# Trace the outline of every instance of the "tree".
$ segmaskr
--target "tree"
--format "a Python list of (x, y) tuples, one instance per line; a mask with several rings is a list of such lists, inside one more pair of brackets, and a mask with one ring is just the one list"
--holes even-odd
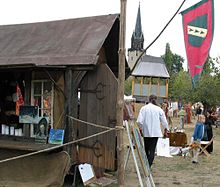
[(204, 65), (202, 74), (209, 73), (209, 74), (218, 75), (220, 73), (219, 68), (220, 67), (218, 67), (220, 63), (219, 60), (220, 60), (219, 57), (213, 58), (212, 59), (209, 55), (208, 57), (205, 64)]
[[(188, 85), (186, 84), (190, 85), (192, 84), (189, 84), (190, 80), (190, 77), (187, 75), (188, 74), (183, 72), (183, 68), (184, 58), (177, 54), (174, 54), (171, 50), (170, 45), (168, 42), (166, 45), (165, 53), (162, 57), (165, 63), (170, 76), (169, 87), (169, 97), (176, 100), (177, 99), (181, 96), (185, 95), (186, 92), (189, 88), (185, 87)], [(187, 96), (184, 96), (184, 97), (185, 98)]]
[(207, 74), (203, 74), (201, 77), (197, 87), (194, 90), (194, 97), (193, 99), (195, 102), (200, 101), (202, 102), (205, 108), (205, 109), (210, 107), (212, 106), (216, 106), (219, 102), (219, 84), (216, 78), (216, 77), (206, 73)]
[(194, 90), (193, 97), (193, 99), (195, 102), (200, 101), (203, 103), (205, 109), (207, 109), (211, 107), (211, 106), (215, 106), (219, 104), (220, 102), (220, 92), (219, 88), (220, 84), (220, 78), (219, 69), (217, 66), (218, 63), (219, 65), (218, 59), (220, 58), (211, 58), (209, 56), (204, 66), (203, 71), (200, 78), (198, 82), (198, 84)]
[(183, 70), (183, 68), (184, 58), (179, 55), (175, 54), (173, 56), (172, 73), (174, 73), (175, 74)]
[(176, 74), (182, 70), (183, 70), (183, 68), (184, 58), (179, 55), (175, 54), (173, 54), (170, 48), (170, 44), (168, 42), (166, 45), (165, 53), (162, 57), (165, 62), (167, 69), (171, 77), (175, 74)]
[(172, 67), (173, 58), (173, 54), (170, 48), (170, 44), (168, 42), (166, 45), (165, 53), (162, 57), (165, 62), (166, 66), (167, 69), (169, 73), (171, 73)]
[(184, 59), (180, 56), (178, 54), (174, 54), (171, 50), (169, 43), (167, 43), (166, 46), (165, 53), (162, 57), (164, 60), (167, 68), (170, 75), (169, 88), (169, 97), (177, 101), (181, 97), (184, 102), (190, 102), (194, 103), (199, 101), (203, 103), (206, 109), (207, 108), (218, 105), (220, 104), (220, 71), (219, 67), (220, 61), (220, 57), (213, 58), (209, 57), (204, 65), (200, 78), (196, 87), (194, 89), (192, 86), (192, 80), (188, 72), (184, 71), (183, 68)]
[(132, 81), (133, 77), (131, 76), (129, 76), (125, 81), (125, 90), (124, 91), (126, 95), (131, 95), (132, 85)]
[(170, 81), (169, 88), (169, 97), (175, 99), (173, 100), (177, 100), (181, 97), (183, 100), (184, 101), (190, 101), (191, 99), (192, 88), (191, 79), (189, 73), (185, 71), (181, 70), (181, 71), (174, 76), (174, 74), (172, 77)]

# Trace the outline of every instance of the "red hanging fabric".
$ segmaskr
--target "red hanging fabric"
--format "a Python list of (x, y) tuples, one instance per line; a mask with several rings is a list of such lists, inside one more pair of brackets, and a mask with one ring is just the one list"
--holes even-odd
[(212, 41), (213, 37), (214, 27), (214, 4), (213, 0), (203, 0), (198, 3), (181, 12), (183, 21), (183, 25), (184, 37), (186, 51), (188, 64), (188, 68), (191, 76), (192, 76), (193, 83), (194, 87), (195, 85), (198, 80), (208, 56)]
[(17, 83), (16, 88), (17, 99), (16, 104), (16, 115), (19, 115), (19, 111), (21, 105), (22, 107), (24, 104), (23, 96), (22, 95), (21, 90), (18, 84)]

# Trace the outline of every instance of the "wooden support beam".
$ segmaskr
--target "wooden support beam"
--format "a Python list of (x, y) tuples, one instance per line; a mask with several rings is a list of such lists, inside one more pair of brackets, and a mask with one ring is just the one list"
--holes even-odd
[(168, 99), (168, 82), (169, 82), (167, 78), (166, 80), (166, 96)]
[(150, 76), (149, 89), (148, 95), (149, 97), (152, 93), (152, 78)]
[(158, 78), (157, 83), (157, 96), (160, 97), (160, 78)]
[(134, 89), (135, 85), (135, 77), (133, 77), (132, 80), (132, 96), (134, 96), (134, 92), (135, 88)]
[[(31, 71), (27, 71), (24, 75), (25, 75), (24, 82), (25, 80), (24, 94), (25, 92), (24, 101), (25, 105), (29, 105), (31, 102), (31, 82), (32, 78), (31, 75)], [(30, 137), (31, 133), (30, 130), (30, 126), (32, 125), (28, 124), (24, 124), (23, 129), (23, 133), (25, 137)]]
[[(73, 72), (71, 68), (67, 68), (65, 72), (65, 85), (64, 89), (65, 97), (65, 116), (68, 115), (72, 116), (73, 110)], [(70, 118), (66, 117), (65, 120), (64, 125), (65, 133), (64, 142), (68, 142), (74, 140), (74, 132), (73, 128), (72, 121)], [(66, 146), (65, 149), (69, 154), (71, 157), (73, 154), (73, 145), (68, 145), (70, 146)]]
[(143, 96), (143, 77), (141, 77), (140, 86), (140, 95)]
[(126, 60), (125, 53), (125, 43), (126, 23), (126, 6), (127, 0), (121, 0), (120, 3), (120, 19), (119, 48), (119, 67), (118, 82), (117, 101), (117, 126), (119, 127), (117, 133), (117, 138), (118, 168), (118, 186), (120, 187), (124, 187), (124, 173), (125, 175), (124, 168), (124, 154), (123, 135), (123, 117), (124, 97), (124, 91), (125, 71), (125, 58)]

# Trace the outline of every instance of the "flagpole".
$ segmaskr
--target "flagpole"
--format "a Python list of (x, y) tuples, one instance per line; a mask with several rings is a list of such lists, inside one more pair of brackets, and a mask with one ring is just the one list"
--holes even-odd
[(124, 91), (125, 71), (125, 41), (126, 21), (126, 4), (127, 0), (120, 0), (120, 21), (119, 40), (119, 52), (118, 50), (119, 56), (119, 62), (118, 81), (117, 100), (117, 125), (118, 129), (117, 134), (117, 145), (118, 165), (118, 186), (120, 187), (124, 187), (124, 177), (125, 173), (124, 166), (124, 154), (123, 135), (124, 130), (123, 127), (123, 117), (124, 97)]

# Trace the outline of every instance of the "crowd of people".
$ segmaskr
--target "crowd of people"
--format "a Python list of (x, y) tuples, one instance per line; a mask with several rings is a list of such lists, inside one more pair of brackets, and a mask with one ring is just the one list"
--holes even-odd
[[(168, 102), (165, 102), (160, 105), (157, 102), (157, 97), (154, 95), (149, 96), (149, 100), (140, 110), (137, 118), (137, 122), (142, 133), (144, 140), (145, 150), (150, 166), (152, 165), (155, 155), (155, 151), (158, 139), (158, 138), (163, 137), (168, 137), (169, 130), (173, 127), (172, 120), (173, 114), (172, 107), (170, 107)], [(193, 108), (190, 102), (180, 107), (180, 109), (176, 111), (176, 115), (180, 120), (178, 129), (184, 129), (184, 124), (192, 123), (192, 118), (197, 120), (194, 131), (192, 140), (191, 145), (193, 152), (193, 158), (192, 163), (198, 163), (198, 146), (192, 146), (201, 141), (210, 141), (213, 137), (213, 133), (212, 126), (215, 125), (216, 121), (218, 117), (218, 114), (215, 107), (210, 108), (205, 111), (201, 105), (194, 105)], [(210, 155), (213, 151), (213, 141), (206, 149)]]

